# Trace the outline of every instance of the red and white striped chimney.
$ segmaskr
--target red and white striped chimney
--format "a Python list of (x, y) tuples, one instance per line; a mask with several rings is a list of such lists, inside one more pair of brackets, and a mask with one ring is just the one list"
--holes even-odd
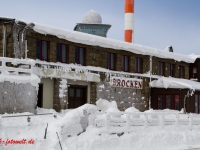
[(134, 0), (125, 0), (125, 25), (124, 38), (125, 42), (129, 42), (132, 43), (133, 41), (134, 24)]

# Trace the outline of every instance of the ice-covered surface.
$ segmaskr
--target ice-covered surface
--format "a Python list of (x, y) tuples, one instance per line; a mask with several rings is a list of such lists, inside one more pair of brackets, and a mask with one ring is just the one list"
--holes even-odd
[[(33, 28), (33, 30), (39, 33), (47, 35), (47, 34), (56, 36), (59, 38), (78, 43), (89, 45), (99, 46), (101, 47), (110, 48), (118, 50), (124, 50), (132, 52), (138, 54), (155, 56), (161, 58), (166, 58), (173, 59), (177, 61), (182, 61), (190, 63), (193, 63), (196, 59), (196, 58), (200, 57), (199, 55), (193, 55), (195, 54), (190, 55), (186, 55), (175, 53), (167, 52), (167, 51), (149, 47), (137, 44), (131, 43), (126, 43), (126, 42), (97, 36), (84, 33), (65, 29), (63, 29), (51, 26), (34, 23), (35, 25)], [(16, 22), (18, 22), (31, 23), (24, 20), (16, 20)], [(13, 18), (7, 18), (9, 19), (15, 19)], [(5, 18), (7, 17), (0, 17), (1, 18)]]
[(157, 80), (155, 80), (150, 83), (151, 87), (164, 88), (171, 88), (186, 89), (192, 89), (193, 91), (198, 90), (200, 90), (200, 83), (198, 82), (193, 81), (185, 79), (181, 79), (169, 77), (162, 77)]
[(109, 101), (105, 99), (101, 99), (101, 97), (97, 102), (96, 100), (96, 104), (99, 111), (100, 109), (103, 113), (104, 112), (108, 109), (110, 108), (114, 108), (116, 110), (117, 108), (118, 110), (116, 101), (109, 102)]
[(33, 74), (29, 75), (16, 75), (4, 74), (0, 74), (0, 82), (9, 81), (11, 83), (21, 84), (22, 82), (22, 84), (29, 83), (33, 86), (37, 88), (36, 89), (38, 88), (38, 83), (40, 83), (40, 78), (36, 75)]
[[(55, 118), (51, 115), (46, 115), (30, 116), (31, 118), (30, 125), (28, 125), (27, 116), (22, 117), (4, 118), (1, 117), (10, 116), (9, 114), (0, 115), (0, 140), (5, 140), (5, 142), (0, 142), (0, 150), (16, 150), (20, 149), (25, 150), (29, 149), (40, 150), (46, 149), (51, 150), (56, 150), (61, 149), (59, 143), (56, 132), (58, 133), (63, 150), (106, 150), (104, 149), (113, 150), (158, 150), (162, 149), (171, 150), (180, 150), (192, 148), (200, 148), (200, 125), (193, 125), (192, 131), (188, 125), (180, 125), (179, 127), (170, 125), (166, 126), (163, 129), (159, 126), (150, 126), (146, 128), (142, 126), (135, 126), (129, 129), (125, 127), (96, 128), (91, 125), (87, 127), (86, 131), (78, 135), (76, 134), (82, 131), (80, 124), (80, 119), (83, 115), (83, 109), (92, 114), (94, 114), (97, 109), (95, 105), (86, 104), (86, 105), (76, 109), (68, 111), (64, 111), (61, 113), (57, 113), (57, 117)], [(25, 139), (27, 143), (31, 138), (34, 142), (34, 144), (6, 144), (6, 140), (19, 140)], [(39, 108), (37, 108), (38, 113), (54, 113), (56, 111)], [(32, 115), (27, 112), (25, 113), (11, 114), (16, 116), (19, 115)], [(46, 139), (44, 139), (45, 130), (47, 126), (47, 122), (48, 124)], [(164, 110), (164, 112), (173, 112), (170, 110)], [(171, 119), (173, 118), (169, 113), (168, 118)], [(188, 114), (184, 115), (182, 118), (187, 118)], [(200, 117), (199, 114), (195, 116)], [(66, 136), (70, 134), (72, 136)]]

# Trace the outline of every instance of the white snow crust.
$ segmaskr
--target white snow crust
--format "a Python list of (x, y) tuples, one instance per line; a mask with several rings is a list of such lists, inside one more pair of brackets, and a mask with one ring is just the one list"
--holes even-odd
[(171, 88), (186, 89), (190, 89), (194, 91), (196, 90), (200, 90), (200, 83), (198, 82), (193, 81), (185, 79), (174, 78), (170, 77), (162, 77), (157, 80), (152, 81), (150, 84), (151, 87), (164, 88)]

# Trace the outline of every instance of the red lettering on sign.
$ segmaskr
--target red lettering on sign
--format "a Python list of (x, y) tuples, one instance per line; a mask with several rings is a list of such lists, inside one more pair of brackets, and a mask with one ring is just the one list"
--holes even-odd
[(113, 86), (116, 86), (116, 81), (117, 80), (113, 79)]
[(129, 87), (129, 80), (127, 80), (126, 83), (126, 87)]
[(125, 85), (125, 80), (122, 80), (121, 86), (124, 87)]
[(139, 84), (139, 88), (142, 88), (142, 82), (138, 82)]
[(120, 80), (119, 78), (116, 86), (121, 86), (120, 82), (122, 81)]

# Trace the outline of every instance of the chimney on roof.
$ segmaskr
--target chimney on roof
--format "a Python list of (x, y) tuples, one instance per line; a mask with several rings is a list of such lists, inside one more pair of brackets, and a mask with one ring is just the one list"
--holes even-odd
[(165, 50), (169, 52), (173, 52), (173, 50), (172, 46), (167, 46), (167, 48)]

